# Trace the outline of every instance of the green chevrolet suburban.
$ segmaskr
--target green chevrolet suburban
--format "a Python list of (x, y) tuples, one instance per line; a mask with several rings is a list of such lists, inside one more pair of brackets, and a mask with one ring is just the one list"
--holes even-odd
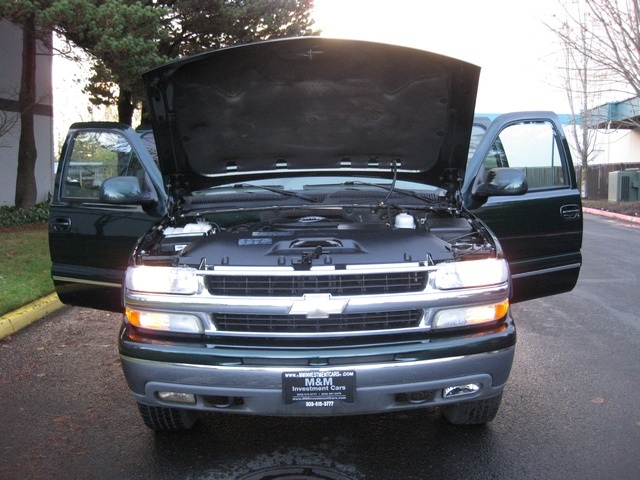
[(117, 123), (77, 123), (71, 127), (61, 155), (50, 213), (52, 274), (60, 300), (68, 304), (123, 312), (119, 351), (125, 377), (146, 426), (158, 430), (188, 429), (202, 412), (295, 416), (349, 415), (437, 407), (452, 424), (480, 424), (492, 421), (498, 410), (515, 354), (516, 332), (510, 304), (573, 289), (581, 266), (582, 210), (568, 146), (557, 117), (551, 112), (528, 112), (473, 119), (480, 68), (462, 61), (414, 49), (367, 42), (308, 37), (265, 42), (217, 50), (166, 64), (144, 74), (151, 128), (138, 131)]

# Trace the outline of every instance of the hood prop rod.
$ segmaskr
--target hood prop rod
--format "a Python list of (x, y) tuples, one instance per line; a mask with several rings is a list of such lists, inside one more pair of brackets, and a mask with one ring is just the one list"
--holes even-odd
[(386, 203), (390, 197), (395, 188), (397, 177), (397, 162), (394, 158), (391, 162), (392, 173), (393, 175), (392, 183), (385, 197), (382, 201), (378, 203), (378, 207), (383, 207)]

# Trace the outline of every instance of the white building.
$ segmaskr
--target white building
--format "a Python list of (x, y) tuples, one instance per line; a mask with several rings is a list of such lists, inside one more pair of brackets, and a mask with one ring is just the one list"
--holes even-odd
[(635, 97), (619, 102), (610, 102), (587, 111), (587, 116), (590, 120), (589, 128), (597, 129), (596, 144), (596, 155), (590, 160), (590, 165), (609, 164), (635, 164), (640, 163), (640, 98)]
[[(10, 121), (19, 116), (18, 100), (21, 78), (22, 52), (22, 30), (6, 20), (0, 19), (0, 90), (0, 130), (3, 134), (0, 138), (0, 206), (14, 205), (18, 158), (18, 148), (20, 133), (20, 119), (6, 132), (1, 127), (11, 125)], [(53, 169), (53, 111), (52, 88), (52, 51), (43, 45), (38, 45), (36, 73), (36, 100), (34, 125), (37, 153), (35, 172), (38, 202), (45, 201), (52, 190), (54, 174)]]

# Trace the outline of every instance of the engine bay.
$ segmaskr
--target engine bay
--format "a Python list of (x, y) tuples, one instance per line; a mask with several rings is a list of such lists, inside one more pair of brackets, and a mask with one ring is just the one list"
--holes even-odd
[(469, 256), (480, 258), (492, 256), (496, 251), (491, 237), (482, 233), (473, 220), (453, 211), (436, 211), (333, 207), (334, 208), (274, 209), (219, 212), (182, 218), (156, 228), (153, 234), (144, 239), (139, 248), (137, 261), (150, 264), (182, 265), (209, 268), (221, 265), (230, 266), (292, 266), (297, 270), (321, 265), (341, 268), (346, 265), (361, 265), (375, 263), (425, 262), (433, 264)]

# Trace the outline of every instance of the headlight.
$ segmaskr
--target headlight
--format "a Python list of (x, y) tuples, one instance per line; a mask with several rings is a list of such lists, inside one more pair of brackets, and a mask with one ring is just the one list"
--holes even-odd
[(130, 324), (138, 327), (165, 331), (202, 334), (204, 330), (200, 319), (194, 315), (174, 313), (145, 312), (126, 308), (125, 313), (126, 317)]
[(509, 307), (509, 300), (496, 304), (440, 310), (435, 316), (432, 325), (434, 329), (470, 326), (493, 322), (502, 318), (507, 314)]
[(181, 294), (188, 295), (198, 293), (199, 289), (199, 284), (195, 269), (191, 268), (182, 268), (151, 266), (139, 266), (135, 267), (129, 267), (126, 272), (125, 285), (128, 290), (140, 292), (155, 293)]
[(508, 275), (507, 262), (503, 259), (485, 259), (481, 260), (462, 261), (443, 264), (438, 268), (435, 278), (435, 288), (443, 290), (477, 287), (499, 284), (507, 281)]

